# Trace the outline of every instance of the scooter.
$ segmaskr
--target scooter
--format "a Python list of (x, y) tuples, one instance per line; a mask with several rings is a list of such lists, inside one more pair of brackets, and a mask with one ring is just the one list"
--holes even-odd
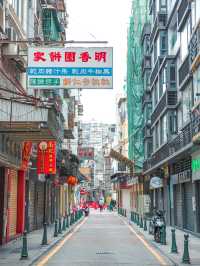
[(154, 240), (159, 243), (160, 243), (160, 233), (163, 226), (164, 224), (165, 226), (164, 212), (159, 210), (157, 212), (156, 210), (156, 215), (153, 217), (151, 223), (152, 221), (153, 228)]

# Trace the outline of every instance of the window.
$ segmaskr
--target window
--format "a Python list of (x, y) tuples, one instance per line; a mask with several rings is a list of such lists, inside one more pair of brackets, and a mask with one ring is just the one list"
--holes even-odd
[(167, 85), (166, 76), (167, 71), (167, 67), (165, 66), (161, 74), (160, 81), (160, 97), (165, 93)]
[(195, 0), (191, 1), (191, 8), (192, 24), (192, 29), (193, 31), (200, 17), (200, 12), (199, 14), (200, 6), (200, 0)]
[(184, 90), (182, 93), (182, 115), (183, 119), (182, 117), (183, 124), (187, 123), (189, 121), (190, 117), (190, 114), (191, 104), (192, 106), (191, 102), (192, 98), (191, 100), (191, 87), (189, 84)]
[(169, 118), (169, 126), (170, 134), (176, 134), (177, 132), (177, 118), (176, 111), (172, 112), (171, 111)]
[(162, 144), (166, 142), (167, 142), (167, 118), (165, 114), (161, 119), (160, 124), (160, 144)]
[(160, 35), (160, 55), (165, 55), (167, 51), (167, 37), (166, 32), (161, 32)]
[(191, 35), (191, 17), (189, 17), (189, 18), (186, 22), (181, 32), (180, 37), (180, 41), (181, 57), (181, 61), (183, 62), (188, 53), (188, 45)]
[(170, 88), (176, 88), (176, 66), (173, 64), (171, 64), (169, 70), (170, 85)]
[(200, 65), (197, 70), (193, 73), (193, 82), (194, 98), (194, 104), (198, 101), (200, 100)]
[(155, 127), (155, 148), (157, 149), (159, 146), (159, 123), (157, 123)]

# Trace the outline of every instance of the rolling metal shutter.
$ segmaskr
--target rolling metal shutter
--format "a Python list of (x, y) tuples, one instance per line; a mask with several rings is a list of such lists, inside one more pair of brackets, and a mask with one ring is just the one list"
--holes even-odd
[(181, 190), (181, 186), (180, 184), (176, 184), (175, 186), (174, 184), (174, 218), (175, 222), (174, 220), (176, 226), (181, 227), (182, 227), (182, 201)]
[(35, 185), (35, 181), (34, 183), (31, 179), (29, 182), (29, 230), (32, 231), (36, 229), (35, 212), (35, 206), (36, 208), (35, 204), (36, 198)]
[(192, 183), (190, 182), (186, 182), (188, 183), (184, 183), (183, 188), (184, 186), (184, 209), (183, 207), (184, 213), (184, 228), (185, 228), (192, 231), (194, 230), (194, 217), (192, 203)]
[(44, 183), (40, 182), (37, 182), (36, 185), (36, 225), (37, 229), (43, 227), (44, 217)]
[(12, 237), (16, 235), (16, 231), (17, 217), (17, 188), (18, 182), (17, 171), (13, 170), (10, 170), (10, 187), (9, 200), (8, 204), (9, 208), (9, 236)]

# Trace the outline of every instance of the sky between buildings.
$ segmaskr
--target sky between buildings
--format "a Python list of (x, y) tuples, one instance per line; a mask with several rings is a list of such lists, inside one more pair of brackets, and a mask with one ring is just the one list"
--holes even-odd
[(94, 119), (99, 122), (112, 123), (116, 123), (116, 96), (123, 90), (124, 80), (126, 77), (126, 62), (127, 40), (127, 33), (129, 18), (131, 11), (131, 0), (67, 0), (67, 8), (69, 16), (69, 23), (67, 33), (67, 40), (76, 40), (108, 41), (107, 46), (113, 46), (113, 59), (114, 63), (113, 67), (114, 77), (114, 90), (104, 90), (100, 91), (94, 90), (84, 90), (81, 92), (82, 96), (82, 102), (84, 106), (84, 113), (83, 120), (88, 122)]

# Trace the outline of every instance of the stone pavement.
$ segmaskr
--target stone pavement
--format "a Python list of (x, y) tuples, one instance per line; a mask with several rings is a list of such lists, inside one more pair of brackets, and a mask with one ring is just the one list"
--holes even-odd
[[(184, 247), (184, 234), (187, 234), (183, 231), (175, 228), (177, 249), (178, 249), (178, 254), (171, 253), (171, 242), (172, 244), (171, 237), (172, 239), (171, 233), (171, 229), (175, 229), (174, 228), (169, 226), (166, 228), (166, 237), (167, 245), (162, 245), (158, 243), (156, 243), (153, 239), (153, 235), (148, 234), (148, 230), (146, 231), (145, 231), (134, 223), (130, 221), (130, 217), (128, 218), (129, 222), (136, 231), (141, 234), (154, 246), (162, 253), (166, 255), (169, 259), (173, 261), (175, 265), (186, 265), (182, 263), (182, 259)], [(189, 253), (191, 261), (191, 265), (200, 266), (200, 238), (197, 237), (191, 234), (189, 234)], [(147, 228), (149, 228), (149, 222), (147, 222)]]
[(66, 230), (61, 233), (63, 234), (59, 234), (58, 237), (54, 237), (54, 226), (53, 224), (47, 227), (48, 243), (48, 245), (44, 246), (41, 245), (43, 233), (43, 229), (33, 231), (33, 232), (27, 234), (28, 252), (28, 259), (24, 260), (20, 260), (21, 255), (22, 243), (22, 237), (20, 237), (2, 246), (0, 246), (0, 264), (1, 266), (5, 265), (10, 266), (19, 265), (26, 266), (31, 265), (41, 256), (49, 250), (55, 245), (66, 235), (74, 229), (78, 222)]

